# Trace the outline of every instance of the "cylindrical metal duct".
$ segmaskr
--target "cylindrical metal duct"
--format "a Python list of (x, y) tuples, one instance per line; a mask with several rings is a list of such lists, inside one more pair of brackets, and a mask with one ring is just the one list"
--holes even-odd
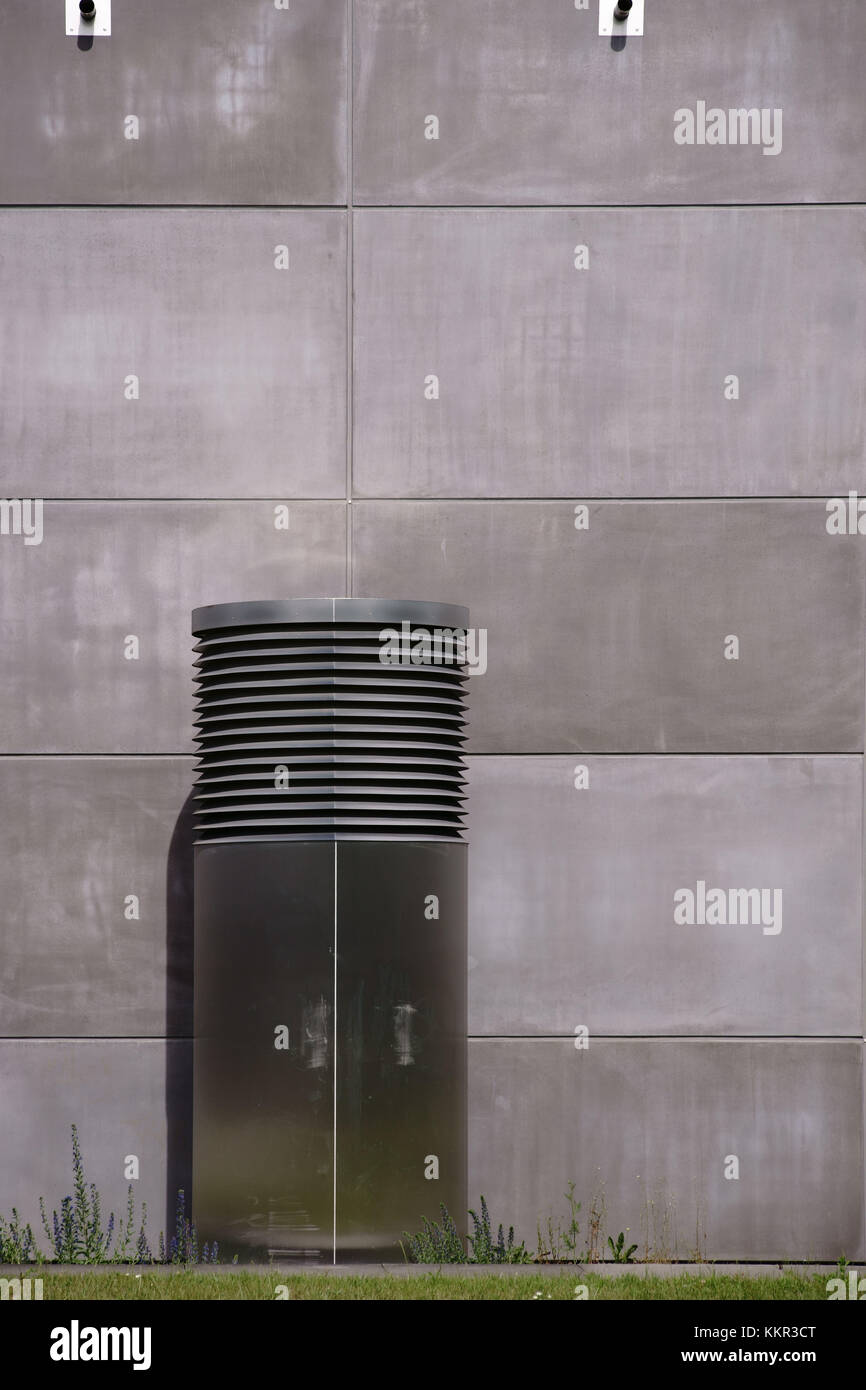
[[(440, 641), (439, 660), (413, 662), (412, 631), (465, 632), (466, 609), (423, 603), (394, 604), (346, 599), (326, 599), (224, 605), (196, 610), (199, 767), (196, 792), (198, 835), (201, 842), (277, 835), (305, 839), (364, 836), (459, 840), (462, 821), (465, 664), (458, 639)], [(415, 655), (424, 658), (423, 638), (418, 636)]]
[(402, 1231), (418, 1229), (422, 1216), (437, 1217), (443, 1200), (460, 1226), (466, 1211), (466, 847), (463, 841), (466, 608), (430, 603), (336, 598), (225, 604), (195, 610), (198, 763), (196, 789), (195, 916), (194, 1210), (200, 1237), (250, 1257), (399, 1255)]

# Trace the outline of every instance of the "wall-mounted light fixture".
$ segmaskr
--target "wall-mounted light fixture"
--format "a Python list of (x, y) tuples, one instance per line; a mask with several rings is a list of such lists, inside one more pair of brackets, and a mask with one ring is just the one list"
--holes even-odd
[(623, 38), (643, 35), (644, 0), (599, 0), (599, 35)]
[(65, 0), (65, 22), (67, 35), (91, 39), (95, 37), (109, 36), (111, 32), (111, 0)]

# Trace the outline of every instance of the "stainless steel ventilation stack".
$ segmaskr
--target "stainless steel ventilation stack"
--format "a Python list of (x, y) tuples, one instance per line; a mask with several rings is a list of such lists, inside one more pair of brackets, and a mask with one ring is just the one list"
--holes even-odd
[(252, 602), (197, 608), (192, 617), (197, 642), (194, 1122), (193, 1208), (200, 1240), (219, 1241), (222, 1256), (324, 1259), (400, 1256), (399, 1241), (445, 1203), (461, 1229), (466, 1214), (466, 846), (463, 840), (466, 608), (431, 603), (339, 598)]

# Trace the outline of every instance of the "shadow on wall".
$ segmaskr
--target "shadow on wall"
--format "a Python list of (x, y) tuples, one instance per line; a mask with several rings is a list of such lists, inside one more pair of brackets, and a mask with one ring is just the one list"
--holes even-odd
[(178, 1190), (185, 1191), (187, 1212), (191, 1207), (192, 1144), (192, 1067), (194, 930), (193, 905), (194, 798), (191, 792), (178, 817), (169, 847), (166, 883), (166, 1051), (165, 1098), (167, 1150), (166, 1177), (166, 1230), (173, 1230)]

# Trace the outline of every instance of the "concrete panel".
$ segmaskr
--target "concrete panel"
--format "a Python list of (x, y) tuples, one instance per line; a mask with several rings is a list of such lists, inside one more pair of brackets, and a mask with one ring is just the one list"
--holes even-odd
[[(354, 504), (354, 594), (390, 592), (470, 605), (472, 625), (487, 629), (487, 671), (469, 680), (470, 752), (855, 752), (863, 748), (864, 549), (858, 536), (828, 536), (823, 502), (590, 503), (587, 530), (576, 530), (572, 503), (368, 502)], [(726, 638), (739, 638), (739, 659), (725, 659)]]
[[(278, 500), (249, 502), (45, 503), (42, 544), (28, 546), (23, 534), (0, 537), (0, 621), (4, 658), (0, 671), (0, 706), (5, 711), (0, 752), (121, 753), (183, 753), (192, 751), (192, 662), (191, 611), (194, 606), (277, 595), (338, 594), (345, 590), (345, 504), (302, 502), (289, 506), (289, 529), (276, 529)], [(129, 637), (139, 638), (136, 658)]]
[[(5, 405), (0, 425), (4, 496), (106, 497), (339, 496), (345, 492), (345, 214), (338, 211), (77, 210), (53, 211), (11, 210), (0, 213), (0, 296), (5, 307), (0, 353)], [(277, 269), (280, 258), (279, 247), (287, 248), (288, 269)]]
[[(575, 758), (477, 758), (470, 760), (470, 1033), (572, 1035), (579, 1024), (598, 1034), (862, 1035), (861, 962), (862, 759), (851, 757), (651, 757), (587, 759), (588, 786), (575, 789)], [(727, 910), (731, 888), (767, 888), (766, 914), (755, 910), (719, 913), (727, 923), (675, 922), (675, 893), (682, 888), (698, 894), (697, 882), (725, 891)]]
[(15, 1204), (23, 1220), (30, 1221), (43, 1252), (49, 1253), (39, 1214), (39, 1196), (44, 1196), (49, 1214), (72, 1189), (71, 1123), (78, 1126), (87, 1181), (97, 1183), (105, 1221), (110, 1210), (125, 1215), (128, 1180), (123, 1177), (126, 1155), (138, 1156), (141, 1177), (133, 1184), (138, 1213), (144, 1200), (148, 1208), (147, 1230), (154, 1247), (165, 1224), (167, 1187), (181, 1171), (167, 1152), (170, 1142), (182, 1148), (185, 1104), (172, 1083), (188, 1065), (192, 1043), (154, 1040), (66, 1040), (0, 1040), (0, 1112), (15, 1120), (0, 1127), (0, 1210), (6, 1216)]
[[(704, 0), (655, 0), (647, 8), (644, 37), (623, 40), (599, 37), (595, 2), (580, 10), (569, 0), (554, 5), (544, 0), (412, 0), (355, 0), (355, 202), (365, 203), (445, 204), (782, 202), (864, 200), (866, 165), (856, 157), (866, 136), (860, 59), (866, 45), (866, 9), (847, 0), (763, 0), (727, 0), (710, 11)], [(699, 104), (725, 111), (725, 143), (705, 143), (681, 144), (675, 141), (675, 112), (689, 107), (696, 118)], [(727, 111), (753, 108), (767, 111), (766, 139), (760, 144), (727, 142)], [(428, 119), (438, 117), (438, 139)], [(711, 141), (722, 132), (713, 120)]]
[(177, 826), (192, 784), (192, 759), (136, 758), (24, 758), (0, 759), (0, 946), (0, 1034), (14, 1036), (159, 1036), (165, 1033), (191, 1033), (192, 897), (191, 814)]
[[(604, 1197), (607, 1231), (630, 1228), (630, 1238), (644, 1246), (644, 1223), (651, 1251), (688, 1258), (699, 1245), (701, 1256), (723, 1259), (863, 1258), (861, 1044), (821, 1041), (595, 1041), (587, 1052), (576, 1053), (569, 1040), (476, 1040), (470, 1044), (471, 1116), (470, 1194), (485, 1193), (496, 1221), (503, 1219), (534, 1244), (537, 1219), (562, 1212), (561, 1194), (571, 1179), (583, 1204), (583, 1231), (593, 1194)], [(163, 1222), (165, 1188), (174, 1181), (187, 1100), (175, 1083), (165, 1092), (165, 1080), (188, 1066), (188, 1043), (152, 1040), (0, 1041), (0, 1104), (17, 1121), (0, 1132), (0, 1211), (17, 1204), (24, 1218), (38, 1222), (38, 1196), (57, 1206), (70, 1185), (69, 1124), (79, 1125), (88, 1178), (97, 1182), (106, 1204), (117, 1210), (125, 1201), (124, 1157), (135, 1152), (142, 1162), (136, 1196), (149, 1202), (151, 1236)], [(740, 1180), (725, 1181), (722, 1164), (729, 1153), (740, 1158)]]
[[(584, 1236), (593, 1197), (606, 1208), (601, 1239), (629, 1228), (628, 1240), (662, 1258), (675, 1256), (766, 1260), (863, 1258), (862, 1043), (822, 1041), (595, 1040), (586, 1052), (577, 1052), (569, 1040), (474, 1040), (470, 1045), (470, 1193), (486, 1195), (494, 1221), (514, 1222), (518, 1235), (534, 1243), (537, 1220), (564, 1214), (566, 1185), (574, 1180)], [(726, 1158), (739, 1158), (739, 1180), (724, 1178)]]
[(345, 201), (346, 45), (346, 0), (295, 0), (279, 11), (273, 3), (237, 4), (230, 0), (178, 3), (173, 0), (113, 0), (111, 38), (94, 38), (86, 48), (65, 34), (63, 4), (4, 5), (0, 11), (0, 124), (15, 136), (4, 141), (0, 159), (0, 203), (145, 203), (260, 204), (337, 203)]
[[(530, 210), (365, 210), (355, 215), (355, 486), (366, 496), (762, 496), (866, 491), (866, 388), (860, 366), (866, 323), (866, 211), (849, 207)], [(424, 384), (432, 373), (439, 377), (438, 397), (430, 400)]]

